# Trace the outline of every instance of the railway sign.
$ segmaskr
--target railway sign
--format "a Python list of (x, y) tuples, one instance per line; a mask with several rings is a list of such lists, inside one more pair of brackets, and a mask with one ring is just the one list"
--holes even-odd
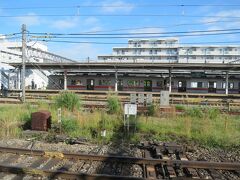
[(144, 104), (145, 99), (145, 95), (141, 93), (139, 93), (138, 96), (138, 103), (143, 104)]
[(169, 106), (169, 91), (161, 91), (160, 94), (160, 106)]
[(135, 104), (125, 104), (124, 107), (124, 114), (127, 115), (136, 115), (137, 113), (137, 105)]
[(152, 94), (147, 94), (146, 97), (146, 103), (147, 105), (152, 104)]
[(137, 100), (137, 96), (136, 93), (131, 93), (130, 96), (130, 103), (132, 103), (136, 104)]

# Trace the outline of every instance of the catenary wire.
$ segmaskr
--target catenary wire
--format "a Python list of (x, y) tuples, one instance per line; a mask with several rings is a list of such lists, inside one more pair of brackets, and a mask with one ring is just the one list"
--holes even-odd
[[(128, 45), (128, 43), (114, 42), (103, 42), (87, 41), (66, 41), (50, 40), (40, 40), (38, 41), (48, 42), (63, 43), (69, 43), (84, 44), (111, 44), (115, 45), (113, 44), (122, 45)], [(186, 44), (191, 44), (195, 45), (200, 44), (225, 44), (236, 43), (240, 43), (240, 41), (212, 41), (208, 42), (192, 42), (178, 43), (178, 45), (184, 44), (188, 45)]]
[[(206, 30), (201, 30), (185, 31), (181, 31), (163, 32), (143, 32), (125, 33), (49, 33), (43, 32), (45, 33), (40, 32), (34, 33), (36, 32), (29, 32), (29, 35), (56, 35), (60, 36), (63, 35), (68, 36), (66, 35), (72, 36), (81, 35), (79, 36), (86, 35), (94, 35), (92, 36), (99, 35), (106, 35), (110, 36), (115, 35), (148, 35), (165, 34), (179, 34), (196, 33), (201, 33), (218, 32), (235, 31), (240, 31), (240, 29), (239, 28), (236, 28), (232, 29), (224, 29)], [(54, 36), (53, 37), (54, 39)]]
[(133, 5), (135, 7), (236, 7), (240, 6), (240, 4), (143, 4), (129, 3), (125, 5), (124, 4), (120, 5), (110, 5), (106, 4), (90, 5), (83, 5), (77, 4), (79, 5), (65, 6), (38, 6), (20, 7), (3, 7), (0, 9), (7, 10), (15, 10), (34, 9), (63, 9), (82, 8), (95, 8), (114, 7), (129, 7), (129, 5)]
[(239, 19), (240, 17), (240, 16), (227, 16), (209, 15), (189, 15), (183, 14), (185, 15), (179, 14), (83, 14), (79, 15), (73, 14), (27, 14), (23, 15), (0, 15), (0, 18), (8, 18), (27, 17), (65, 17), (94, 17), (92, 16), (99, 17), (176, 17), (195, 18), (230, 18)]
[[(201, 36), (211, 36), (226, 35), (235, 34), (239, 34), (240, 32), (225, 32), (221, 33), (213, 33), (195, 34), (175, 34), (174, 37), (172, 35), (162, 36), (163, 35), (153, 36), (154, 35), (150, 36), (87, 36), (63, 37), (55, 37), (53, 36), (48, 38), (53, 39), (51, 38), (57, 39), (55, 38), (62, 39), (69, 39), (73, 38), (82, 39), (122, 39), (139, 38), (143, 38), (141, 39), (150, 38), (171, 38), (184, 37)], [(36, 38), (32, 37), (32, 39), (38, 39), (40, 38)], [(49, 37), (44, 37), (47, 38)]]

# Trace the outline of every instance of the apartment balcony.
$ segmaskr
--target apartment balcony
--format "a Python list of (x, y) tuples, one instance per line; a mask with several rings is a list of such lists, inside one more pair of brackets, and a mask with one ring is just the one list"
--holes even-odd
[(172, 54), (162, 53), (154, 54), (144, 53), (138, 54), (127, 53), (123, 54), (118, 54), (108, 55), (104, 55), (98, 56), (98, 58), (102, 57), (100, 58), (107, 57), (105, 58), (110, 57), (176, 57), (179, 55), (177, 54)]
[(145, 44), (147, 45), (136, 46), (132, 45), (128, 45), (128, 47), (113, 47), (113, 50), (117, 50), (128, 49), (159, 49), (164, 48), (162, 49), (169, 48), (174, 48), (176, 49), (180, 46), (177, 44), (169, 45), (165, 44), (167, 45), (164, 44), (160, 45), (151, 45)]
[(240, 52), (236, 51), (225, 52), (213, 51), (204, 52), (200, 51), (192, 51), (190, 52), (182, 51), (177, 52), (182, 56), (183, 54), (183, 56), (192, 55), (198, 55), (203, 56), (208, 55), (223, 56), (240, 56)]

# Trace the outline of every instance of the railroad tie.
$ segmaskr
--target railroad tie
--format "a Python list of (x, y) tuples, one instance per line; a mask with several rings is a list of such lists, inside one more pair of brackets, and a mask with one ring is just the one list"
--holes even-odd
[(213, 179), (222, 179), (222, 177), (218, 171), (214, 169), (208, 169), (208, 170), (210, 173)]
[(19, 159), (19, 155), (13, 155), (8, 157), (4, 160), (5, 161), (0, 162), (1, 165), (10, 165), (17, 161)]
[(40, 158), (33, 162), (30, 166), (30, 167), (34, 169), (34, 168), (38, 168), (38, 167), (46, 162), (47, 162), (48, 158), (47, 157), (43, 157), (41, 158)]
[[(183, 168), (184, 173), (189, 177), (191, 177), (195, 179), (196, 178), (200, 178), (196, 170), (197, 169), (191, 168)], [(180, 157), (180, 160), (185, 161), (189, 161), (189, 159), (184, 155)]]
[(61, 159), (51, 158), (53, 159), (50, 159), (42, 168), (41, 166), (41, 170), (50, 170), (54, 167), (63, 160)]

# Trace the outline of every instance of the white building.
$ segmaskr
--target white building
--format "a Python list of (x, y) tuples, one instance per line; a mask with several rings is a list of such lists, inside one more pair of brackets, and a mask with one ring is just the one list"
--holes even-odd
[(232, 45), (223, 46), (217, 45), (208, 45), (210, 46), (198, 45), (186, 46), (180, 44), (178, 39), (174, 38), (170, 39), (144, 39), (128, 40), (128, 47), (114, 47), (111, 55), (102, 55), (98, 56), (98, 61), (110, 62), (114, 62), (118, 61), (123, 62), (152, 62), (161, 63), (159, 62), (166, 63), (227, 63), (237, 61), (240, 57), (240, 46)]
[[(1, 85), (9, 89), (20, 89), (20, 78), (20, 70), (6, 65), (6, 64), (11, 63), (17, 63), (22, 62), (22, 43), (20, 42), (12, 42), (8, 41), (3, 38), (1, 39), (0, 40), (0, 65), (1, 75), (0, 77)], [(47, 77), (50, 73), (50, 72), (39, 69), (31, 70), (27, 69), (26, 72), (26, 77), (25, 82), (26, 88), (31, 89), (45, 89), (48, 83), (48, 77)], [(44, 60), (43, 58), (39, 58), (39, 57), (36, 50), (47, 52), (47, 46), (40, 43), (28, 42), (30, 43), (27, 43), (28, 48), (27, 53), (27, 62), (43, 62)]]

